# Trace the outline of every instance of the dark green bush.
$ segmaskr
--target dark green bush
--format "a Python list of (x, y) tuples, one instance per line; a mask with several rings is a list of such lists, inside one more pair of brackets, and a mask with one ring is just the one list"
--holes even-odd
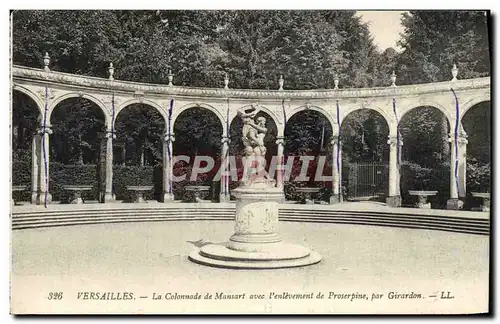
[(400, 173), (401, 177), (400, 184), (401, 193), (403, 204), (408, 205), (412, 204), (418, 199), (414, 196), (410, 196), (408, 192), (410, 190), (437, 190), (438, 192), (437, 196), (433, 197), (429, 197), (429, 201), (433, 204), (433, 208), (446, 208), (446, 203), (449, 198), (450, 176), (450, 168), (449, 163), (443, 163), (438, 165), (434, 168), (426, 168), (414, 163), (405, 162), (401, 166)]
[(490, 163), (485, 164), (481, 164), (473, 160), (467, 163), (466, 178), (467, 176), (467, 192), (491, 192), (491, 172)]
[(22, 192), (13, 192), (12, 195), (15, 201), (31, 201), (31, 163), (24, 161), (16, 161), (12, 163), (12, 186), (19, 185), (27, 185), (27, 190)]
[[(151, 166), (129, 166), (113, 165), (113, 190), (117, 200), (131, 201), (133, 193), (127, 190), (127, 186), (148, 186), (152, 185), (154, 186), (153, 190), (145, 193), (145, 198), (149, 200), (155, 199), (155, 193), (161, 193), (162, 187), (158, 188), (157, 182), (154, 182), (155, 168)], [(161, 179), (161, 175), (156, 177)]]
[(181, 181), (177, 181), (173, 183), (174, 196), (176, 200), (191, 201), (194, 199), (194, 193), (186, 190), (186, 186), (202, 185), (209, 186), (209, 193), (201, 194), (200, 197), (201, 199), (212, 200), (217, 200), (219, 195), (220, 182), (213, 182), (212, 180), (216, 173), (206, 173), (198, 174), (195, 180), (191, 180), (192, 169), (192, 165), (186, 165), (185, 163), (179, 162), (174, 165), (174, 169), (173, 171), (174, 175), (179, 176), (179, 177), (185, 175), (185, 179)]
[(80, 165), (67, 165), (57, 162), (51, 162), (49, 169), (50, 176), (49, 185), (49, 190), (52, 195), (53, 201), (57, 201), (66, 202), (70, 201), (72, 193), (67, 191), (62, 188), (66, 185), (91, 185), (93, 188), (89, 191), (82, 192), (82, 198), (89, 200), (99, 200), (99, 193), (97, 173), (97, 166), (92, 164)]

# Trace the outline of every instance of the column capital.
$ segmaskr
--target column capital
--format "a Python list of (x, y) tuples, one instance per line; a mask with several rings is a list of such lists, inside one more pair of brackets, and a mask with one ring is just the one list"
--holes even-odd
[[(398, 143), (398, 137), (393, 135), (389, 135), (388, 137), (387, 144), (388, 144), (392, 147), (393, 145), (395, 148)], [(401, 145), (402, 145), (401, 142), (403, 141), (399, 140), (400, 144)]]
[(229, 136), (222, 136), (221, 143), (225, 144), (223, 143), (225, 143), (229, 144), (231, 141)]
[(331, 144), (334, 145), (341, 145), (342, 143), (340, 135), (333, 135), (331, 139)]
[(163, 141), (166, 142), (174, 142), (175, 140), (175, 138), (174, 133), (170, 133), (166, 132), (164, 134)]
[(42, 135), (47, 134), (51, 134), (53, 133), (51, 125), (44, 125), (46, 126), (41, 126), (41, 127), (37, 129), (37, 134)]
[(279, 145), (284, 145), (285, 143), (285, 141), (284, 136), (277, 136), (276, 139), (276, 144)]
[(457, 141), (460, 144), (467, 144), (468, 142), (467, 138), (469, 137), (465, 134), (458, 134)]
[[(458, 134), (457, 135), (457, 142), (460, 144), (467, 144), (468, 142), (467, 138), (469, 137), (464, 133), (460, 133)], [(448, 142), (452, 143), (455, 141), (455, 137), (453, 133), (450, 133), (448, 138)]]
[(116, 139), (116, 134), (114, 130), (107, 130), (106, 133), (105, 137), (108, 138)]

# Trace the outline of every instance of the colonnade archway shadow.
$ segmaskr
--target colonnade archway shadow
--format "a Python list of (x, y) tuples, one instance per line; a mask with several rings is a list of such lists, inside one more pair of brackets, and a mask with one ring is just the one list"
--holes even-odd
[[(205, 200), (216, 201), (219, 199), (220, 187), (220, 181), (214, 181), (221, 163), (221, 148), (223, 135), (223, 128), (218, 116), (214, 112), (202, 107), (190, 107), (183, 111), (176, 119), (174, 125), (175, 140), (173, 143), (173, 153), (177, 156), (185, 156), (189, 157), (189, 162), (181, 161), (177, 162), (173, 167), (173, 173), (177, 176), (185, 176), (185, 180), (173, 182), (173, 186), (175, 199), (192, 201), (194, 193), (190, 193), (185, 190), (186, 186), (192, 185), (209, 187), (208, 193), (204, 193), (200, 198)], [(192, 179), (192, 170), (195, 163), (198, 164), (197, 157), (201, 167), (209, 167), (208, 162), (204, 161), (203, 156), (213, 160), (216, 165), (207, 172), (197, 174), (195, 179)]]
[(342, 191), (346, 200), (351, 201), (374, 201), (385, 202), (389, 194), (389, 148), (387, 143), (389, 132), (389, 127), (387, 122), (383, 116), (377, 111), (363, 108), (354, 111), (348, 114), (344, 119), (341, 125), (340, 132), (340, 138), (342, 145)]
[(426, 191), (437, 191), (437, 195), (427, 198), (433, 208), (446, 208), (447, 201), (450, 197), (450, 163), (451, 145), (449, 140), (450, 126), (448, 119), (440, 109), (430, 106), (420, 106), (412, 109), (403, 116), (398, 124), (403, 143), (400, 164), (400, 187), (403, 206), (413, 206), (418, 197), (409, 195), (409, 190)]
[[(328, 202), (332, 193), (332, 181), (319, 181), (316, 178), (317, 169), (322, 167), (320, 159), (324, 159), (324, 167), (319, 171), (321, 176), (332, 177), (332, 137), (333, 133), (331, 124), (324, 114), (316, 110), (311, 110), (307, 109), (296, 113), (287, 121), (284, 132), (284, 148), (285, 164), (287, 164), (289, 158), (293, 157), (293, 162), (290, 174), (284, 186), (285, 198), (292, 201), (301, 201), (305, 199), (305, 194), (301, 193), (299, 188), (305, 187), (320, 188), (319, 192), (315, 198)], [(309, 163), (304, 180), (298, 181), (301, 171), (304, 162)], [(312, 159), (302, 161), (300, 158), (307, 159)]]
[(113, 142), (113, 191), (116, 200), (121, 200), (125, 202), (131, 202), (133, 197), (131, 192), (127, 190), (127, 186), (153, 186), (153, 190), (145, 193), (146, 200), (156, 200), (161, 201), (163, 193), (163, 173), (162, 169), (163, 159), (163, 142), (166, 122), (162, 116), (154, 107), (147, 104), (139, 103), (133, 103), (120, 110), (115, 119), (114, 126), (114, 131), (117, 137)]
[(105, 152), (103, 152), (105, 133), (105, 117), (103, 111), (89, 99), (72, 97), (64, 100), (56, 105), (50, 116), (50, 123), (52, 130), (50, 137), (50, 155), (51, 159), (49, 171), (50, 177), (50, 191), (53, 200), (63, 203), (70, 202), (72, 193), (65, 190), (64, 186), (81, 185), (88, 185), (92, 186), (91, 190), (82, 192), (82, 199), (87, 200), (94, 200), (99, 201), (104, 191)]
[(464, 209), (474, 209), (480, 207), (483, 203), (482, 199), (471, 195), (475, 192), (480, 193), (491, 193), (491, 133), (491, 101), (481, 101), (468, 109), (462, 117), (461, 121), (464, 130), (467, 136), (466, 159), (466, 181), (467, 193), (465, 200)]
[(12, 139), (12, 186), (25, 186), (25, 190), (12, 192), (13, 199), (17, 202), (22, 201), (33, 201), (32, 194), (35, 189), (36, 196), (36, 188), (33, 188), (33, 178), (37, 176), (32, 173), (33, 145), (33, 139), (39, 127), (41, 115), (39, 108), (34, 100), (25, 94), (17, 90), (13, 90), (12, 95), (12, 125), (11, 129)]

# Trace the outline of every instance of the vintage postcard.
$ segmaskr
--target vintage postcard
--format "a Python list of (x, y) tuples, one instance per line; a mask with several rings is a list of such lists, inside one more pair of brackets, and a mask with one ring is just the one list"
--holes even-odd
[(482, 314), (490, 312), (491, 104), (490, 11), (480, 10), (405, 11), (305, 10), (16, 10), (10, 12), (11, 36), (10, 96), (11, 119), (10, 314)]

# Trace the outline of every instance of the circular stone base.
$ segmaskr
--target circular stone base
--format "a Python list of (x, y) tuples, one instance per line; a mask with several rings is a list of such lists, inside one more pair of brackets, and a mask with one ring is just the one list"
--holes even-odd
[(263, 269), (284, 268), (304, 266), (314, 264), (320, 262), (321, 258), (319, 254), (299, 245), (284, 243), (275, 245), (266, 252), (246, 252), (233, 250), (224, 245), (211, 244), (204, 246), (200, 249), (192, 252), (189, 256), (190, 260), (197, 263), (210, 266), (226, 268), (255, 269)]

